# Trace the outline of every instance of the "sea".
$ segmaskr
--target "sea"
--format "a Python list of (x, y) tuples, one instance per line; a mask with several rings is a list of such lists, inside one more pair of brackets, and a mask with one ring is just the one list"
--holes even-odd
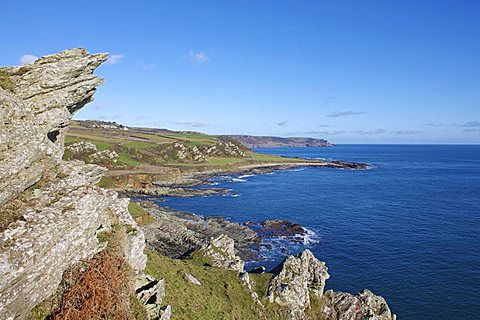
[(269, 269), (281, 262), (287, 254), (296, 254), (307, 247), (329, 267), (330, 278), (326, 288), (355, 293), (366, 288), (385, 298), (398, 319), (425, 320), (456, 319), (480, 319), (480, 145), (338, 145), (330, 148), (267, 148), (254, 150), (262, 153), (309, 159), (344, 160), (368, 163), (371, 168), (364, 170), (346, 170), (323, 168), (299, 168), (258, 175), (219, 176), (211, 179), (211, 185), (229, 189), (228, 196), (217, 196), (184, 198), (170, 197), (159, 201), (160, 205), (201, 215), (222, 216), (239, 223), (260, 222), (266, 219), (284, 219), (303, 225), (309, 231), (301, 239), (281, 238), (266, 239), (258, 261), (250, 261), (247, 265), (251, 267), (262, 265)]

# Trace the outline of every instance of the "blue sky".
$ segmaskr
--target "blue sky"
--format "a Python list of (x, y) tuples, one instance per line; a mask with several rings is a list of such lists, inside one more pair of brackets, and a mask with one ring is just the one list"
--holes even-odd
[(11, 1), (2, 3), (0, 26), (0, 65), (20, 64), (32, 58), (74, 47), (84, 47), (91, 52), (109, 52), (113, 58), (96, 72), (107, 81), (96, 93), (95, 101), (77, 113), (74, 118), (112, 120), (134, 126), (164, 127), (172, 129), (201, 131), (214, 134), (245, 134), (324, 137), (335, 143), (480, 143), (480, 1), (231, 1)]

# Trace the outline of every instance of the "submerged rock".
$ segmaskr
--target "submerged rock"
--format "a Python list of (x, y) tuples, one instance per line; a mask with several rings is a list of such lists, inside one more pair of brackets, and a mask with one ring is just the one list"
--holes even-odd
[(265, 220), (261, 225), (261, 232), (263, 236), (284, 237), (288, 237), (305, 234), (306, 230), (300, 225), (286, 220)]

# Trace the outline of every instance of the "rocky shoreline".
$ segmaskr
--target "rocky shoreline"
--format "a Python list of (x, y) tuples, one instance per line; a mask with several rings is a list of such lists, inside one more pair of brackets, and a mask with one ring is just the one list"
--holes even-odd
[[(136, 185), (128, 184), (130, 185), (120, 188), (116, 188), (116, 191), (129, 197), (142, 196), (153, 196), (168, 197), (166, 196), (181, 197), (207, 196), (216, 195), (228, 195), (228, 190), (221, 188), (206, 187), (200, 188), (197, 187), (211, 185), (211, 179), (218, 176), (237, 175), (264, 174), (271, 173), (276, 171), (310, 167), (311, 168), (328, 168), (348, 170), (365, 170), (370, 168), (369, 164), (344, 161), (312, 161), (310, 162), (278, 163), (271, 163), (255, 164), (225, 169), (219, 169), (196, 172), (187, 172), (173, 179), (157, 181), (153, 179), (147, 183), (143, 182)], [(129, 179), (135, 179), (135, 174), (130, 174)]]
[[(254, 258), (252, 246), (261, 243), (263, 237), (275, 236), (298, 237), (306, 229), (286, 220), (268, 220), (258, 225), (246, 226), (216, 217), (203, 217), (164, 208), (148, 202), (133, 202), (106, 188), (105, 168), (76, 159), (64, 159), (66, 134), (73, 114), (88, 103), (103, 80), (93, 75), (94, 70), (108, 58), (106, 54), (90, 55), (86, 50), (79, 48), (40, 58), (36, 62), (20, 67), (1, 68), (0, 95), (0, 134), (6, 142), (0, 153), (0, 214), (2, 222), (0, 233), (0, 319), (32, 319), (33, 312), (42, 312), (35, 319), (50, 319), (62, 314), (74, 314), (70, 319), (100, 318), (105, 319), (143, 319), (198, 318), (199, 311), (207, 311), (202, 319), (223, 318), (235, 309), (238, 313), (237, 319), (353, 319), (395, 320), (395, 316), (384, 299), (366, 290), (358, 294), (324, 291), (325, 282), (329, 277), (328, 268), (308, 250), (287, 257), (273, 273), (266, 273), (260, 268), (253, 273), (245, 272), (245, 260)], [(328, 167), (343, 169), (365, 169), (368, 165), (345, 162), (304, 162), (243, 165), (231, 170), (212, 170), (200, 172), (184, 172), (171, 166), (162, 172), (175, 169), (176, 179), (160, 179), (159, 166), (143, 173), (129, 168), (121, 171), (123, 185), (118, 188), (123, 194), (147, 195), (146, 189), (157, 190), (154, 194), (195, 196), (194, 187), (206, 184), (210, 177), (222, 174), (256, 174), (304, 166)], [(210, 193), (223, 192), (210, 187)]]
[(161, 254), (173, 258), (182, 258), (208, 245), (211, 239), (224, 234), (234, 240), (237, 254), (245, 261), (259, 261), (259, 253), (263, 250), (271, 250), (272, 246), (263, 241), (275, 238), (283, 238), (287, 242), (301, 242), (307, 231), (301, 225), (285, 220), (268, 220), (258, 223), (247, 221), (243, 223), (232, 222), (223, 217), (217, 216), (200, 216), (193, 213), (181, 211), (159, 205), (150, 198), (141, 199), (137, 198), (135, 202), (141, 206), (156, 221), (143, 227), (146, 239), (147, 246)]

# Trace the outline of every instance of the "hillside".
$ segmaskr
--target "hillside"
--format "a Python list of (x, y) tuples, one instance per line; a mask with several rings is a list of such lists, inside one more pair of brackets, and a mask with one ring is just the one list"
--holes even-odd
[(333, 146), (331, 143), (324, 139), (320, 139), (304, 137), (284, 137), (262, 136), (238, 135), (231, 135), (227, 137), (232, 138), (241, 143), (245, 146), (249, 148), (263, 148), (286, 147), (328, 147)]
[[(272, 272), (251, 273), (246, 270), (242, 251), (254, 249), (249, 244), (259, 240), (253, 228), (218, 217), (203, 217), (155, 206), (142, 194), (188, 196), (228, 191), (211, 188), (192, 188), (199, 185), (206, 186), (208, 177), (216, 174), (274, 170), (302, 166), (312, 166), (363, 170), (367, 165), (347, 162), (310, 161), (264, 155), (250, 151), (231, 138), (211, 136), (193, 132), (174, 132), (140, 128), (127, 128), (115, 123), (71, 122), (72, 115), (91, 101), (96, 89), (104, 80), (93, 74), (94, 70), (108, 59), (108, 54), (91, 54), (79, 47), (44, 57), (22, 67), (0, 68), (0, 231), (0, 319), (62, 320), (101, 319), (169, 320), (174, 319), (326, 319), (364, 319), (395, 320), (384, 299), (366, 290), (353, 294), (323, 290), (329, 275), (327, 266), (307, 249), (295, 256), (289, 256)], [(269, 225), (297, 226), (281, 221), (270, 221)], [(135, 195), (133, 202), (124, 195)]]

